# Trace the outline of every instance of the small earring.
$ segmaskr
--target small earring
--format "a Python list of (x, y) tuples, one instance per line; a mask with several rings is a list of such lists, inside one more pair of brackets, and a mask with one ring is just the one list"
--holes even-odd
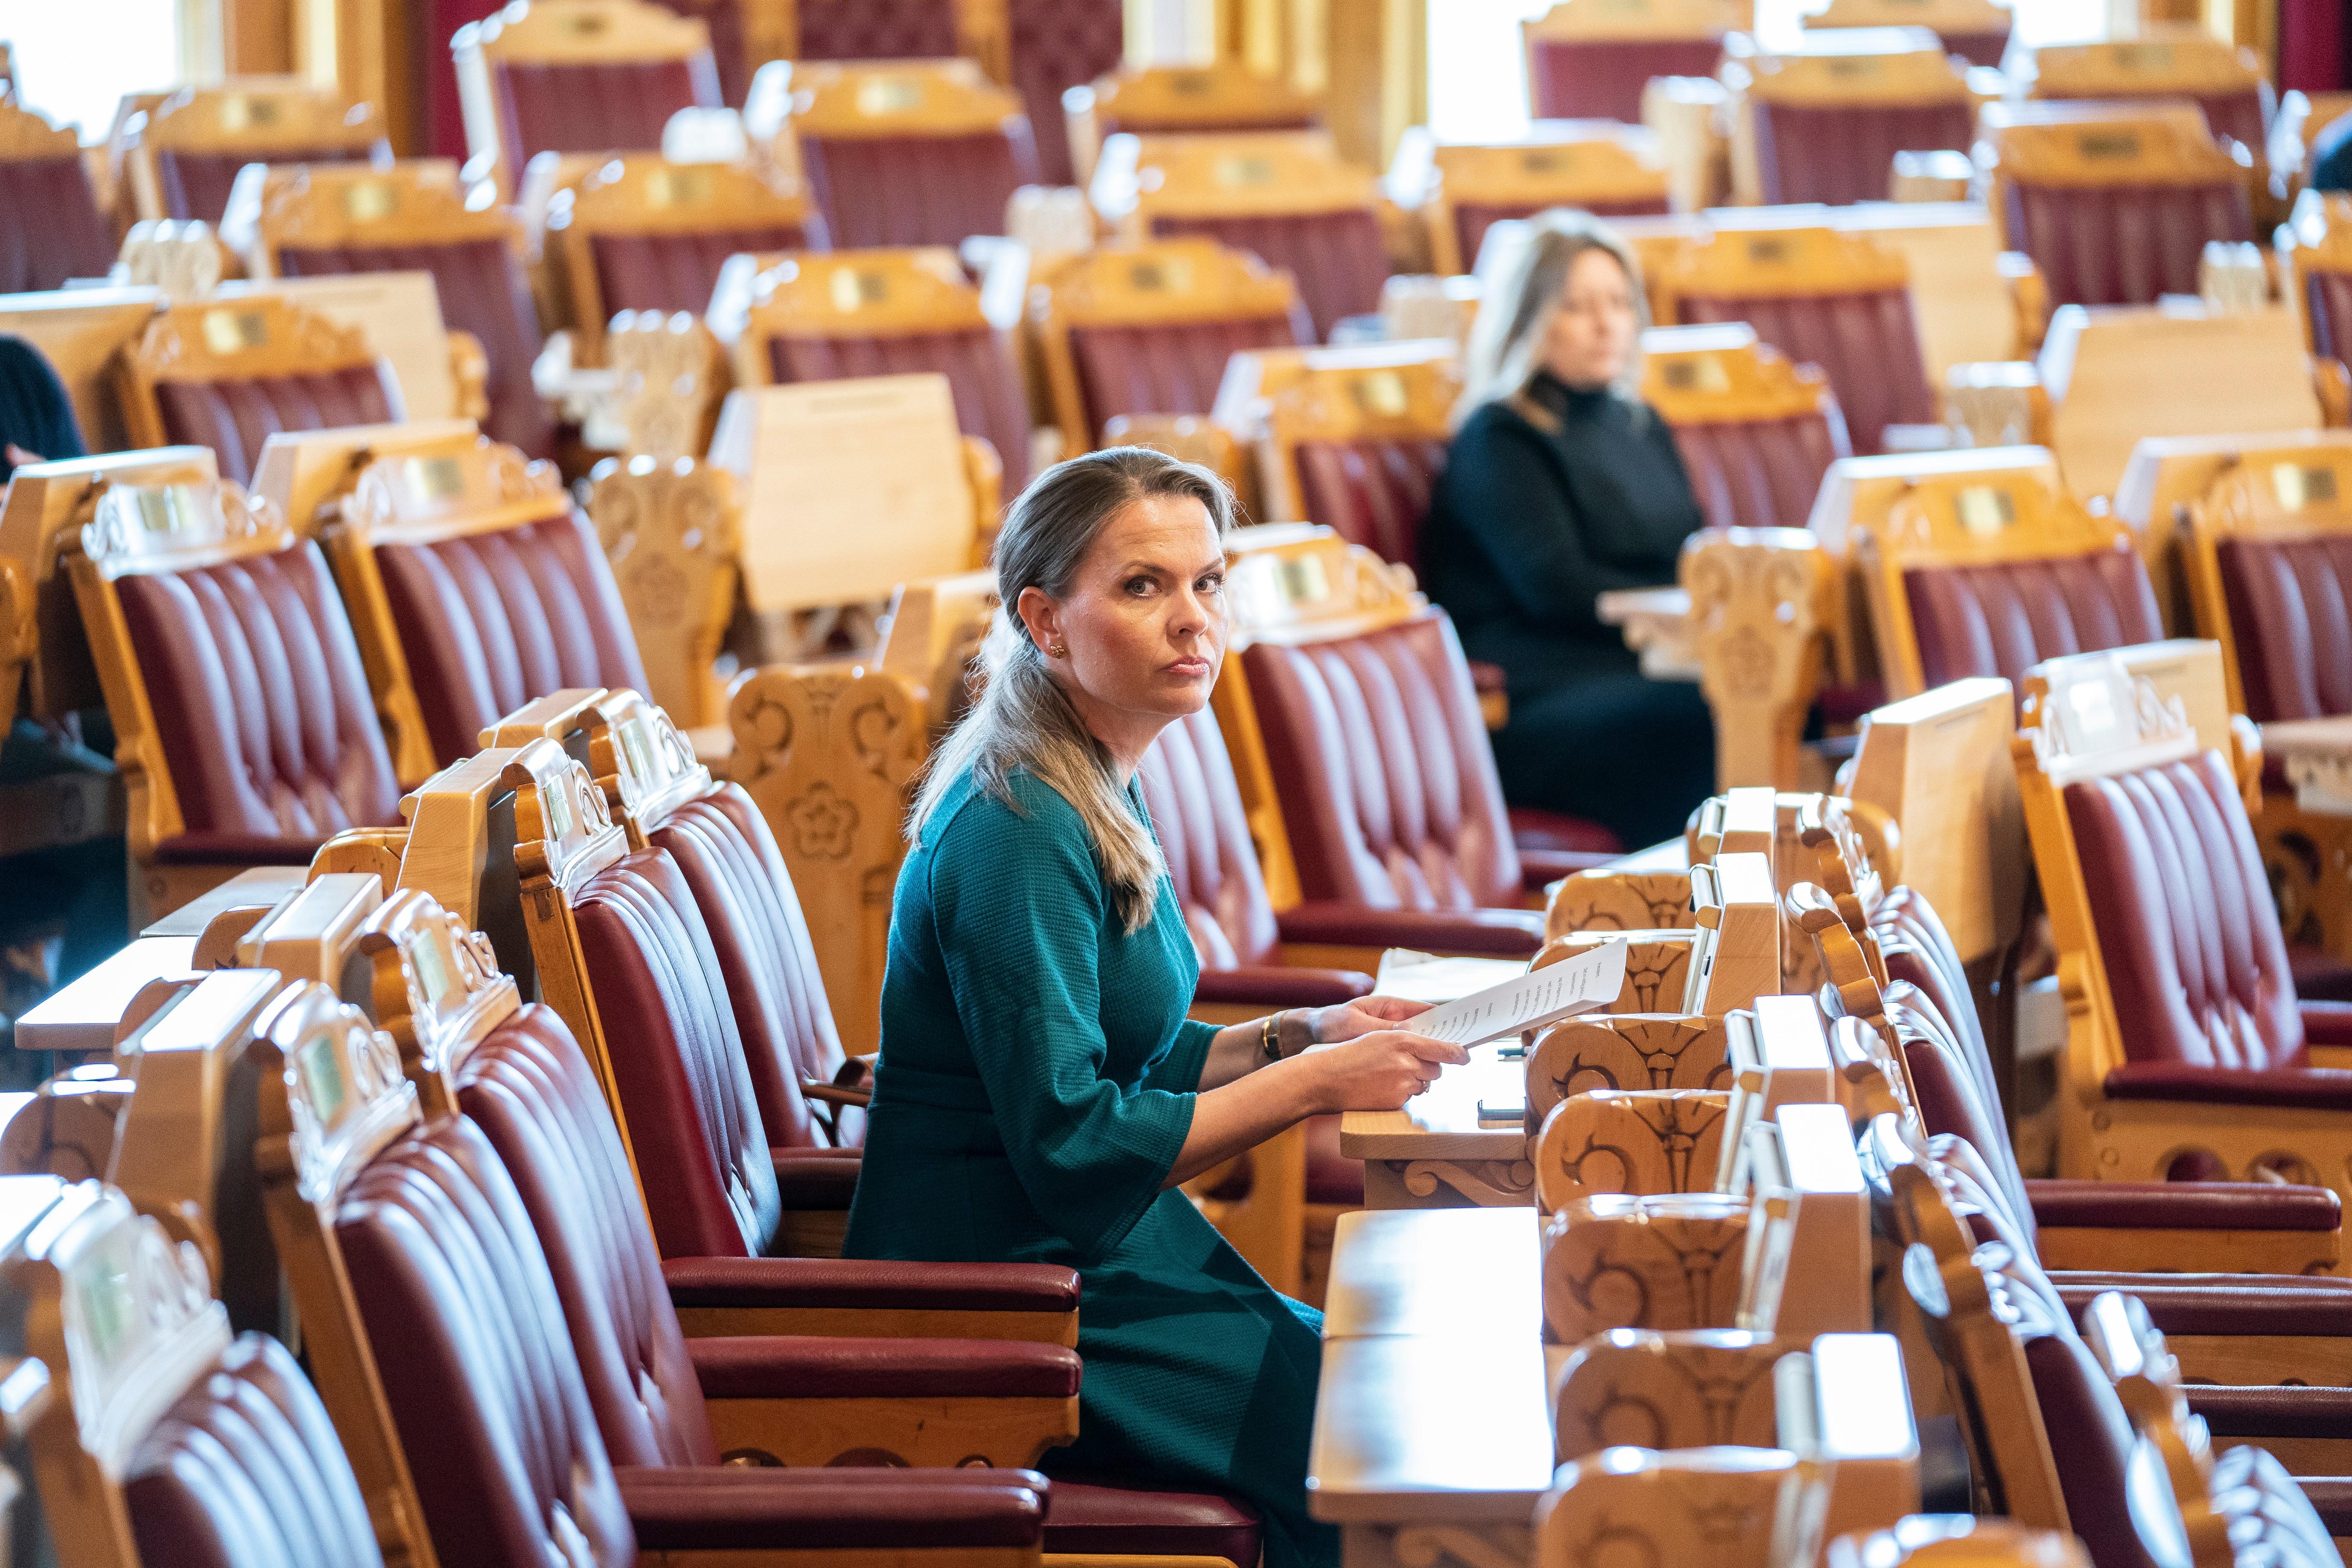
[(1066, 658), (1069, 651), (1066, 643), (1057, 641), (1048, 646), (1047, 652), (1049, 658), (1058, 659)]

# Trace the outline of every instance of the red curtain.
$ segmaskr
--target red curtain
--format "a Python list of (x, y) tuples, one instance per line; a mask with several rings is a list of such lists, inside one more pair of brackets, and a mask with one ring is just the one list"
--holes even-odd
[(2279, 0), (2278, 86), (2280, 89), (2343, 90), (2352, 79), (2347, 73), (2347, 0)]
[(464, 158), (467, 153), (450, 46), (451, 37), (466, 24), (487, 17), (501, 8), (504, 0), (419, 0), (413, 14), (421, 18), (421, 30), (415, 41), (417, 81), (423, 84), (425, 109), (422, 135), (424, 155)]

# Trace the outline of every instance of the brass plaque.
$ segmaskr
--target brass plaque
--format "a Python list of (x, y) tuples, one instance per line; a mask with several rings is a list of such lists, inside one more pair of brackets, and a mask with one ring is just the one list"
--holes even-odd
[(279, 123), (283, 117), (283, 105), (276, 99), (236, 94), (220, 100), (220, 124), (227, 131), (270, 127)]
[(2273, 467), (2271, 475), (2273, 492), (2280, 505), (2289, 510), (2299, 510), (2336, 500), (2338, 489), (2335, 469), (2323, 466), (2306, 467), (2293, 463), (2280, 463)]
[(173, 534), (185, 531), (205, 520), (210, 510), (208, 488), (189, 483), (138, 488), (130, 492), (138, 523), (142, 531), (152, 534)]
[(1282, 593), (1286, 600), (1293, 604), (1307, 604), (1318, 602), (1329, 597), (1330, 589), (1321, 556), (1317, 553), (1283, 558), (1278, 563), (1278, 575)]
[(2140, 157), (2141, 141), (2137, 133), (2126, 132), (2086, 132), (2078, 138), (2078, 152), (2084, 160), (2131, 160)]
[(215, 354), (227, 355), (265, 346), (268, 341), (266, 319), (261, 312), (215, 309), (205, 312), (203, 321), (203, 335), (207, 348)]
[(454, 979), (436, 941), (429, 934), (416, 944), (410, 953), (427, 1005), (437, 1010), (450, 992)]
[(1572, 169), (1575, 159), (1564, 149), (1543, 148), (1529, 150), (1522, 154), (1520, 162), (1523, 172), (1532, 174), (1564, 174)]
[(1276, 179), (1273, 163), (1264, 156), (1243, 156), (1220, 161), (1215, 166), (1214, 180), (1221, 186), (1261, 186), (1272, 184)]
[(854, 313), (865, 306), (884, 303), (888, 298), (888, 280), (886, 274), (877, 271), (864, 271), (843, 267), (831, 273), (829, 287), (833, 306), (841, 313)]
[(331, 1033), (313, 1040), (298, 1053), (297, 1065), (306, 1100), (315, 1110), (320, 1130), (332, 1130), (340, 1124), (348, 1101), (348, 1091), (337, 1049), (338, 1037)]
[(1760, 265), (1785, 265), (1792, 258), (1789, 241), (1779, 237), (1759, 237), (1750, 239), (1747, 245), (1748, 258), (1751, 263)]
[(1392, 369), (1370, 372), (1354, 379), (1350, 384), (1351, 396), (1360, 410), (1371, 416), (1391, 418), (1401, 417), (1408, 411), (1409, 398), (1402, 377)]
[(646, 189), (649, 205), (658, 207), (695, 205), (709, 202), (712, 195), (712, 181), (707, 170), (692, 167), (668, 166), (654, 170), (648, 176)]
[(371, 180), (355, 183), (344, 188), (343, 205), (346, 216), (355, 222), (370, 222), (383, 219), (394, 214), (398, 205), (395, 189), (390, 181)]
[(1190, 286), (1190, 268), (1186, 263), (1171, 260), (1138, 261), (1129, 268), (1129, 287), (1139, 292), (1181, 292)]
[(430, 506), (448, 501), (462, 495), (466, 488), (464, 466), (457, 457), (409, 458), (403, 466), (404, 482), (413, 501), (419, 506)]
[(1825, 62), (1828, 74), (1834, 78), (1855, 79), (1882, 74), (1884, 62), (1875, 57), (1859, 56), (1829, 56)]
[(557, 15), (562, 30), (574, 37), (591, 37), (605, 32), (609, 26), (609, 18), (603, 13), (593, 11), (559, 11)]
[(2168, 43), (2138, 42), (2116, 45), (2111, 58), (2119, 68), (2135, 72), (2158, 73), (2169, 71), (2174, 66), (2174, 49)]
[(862, 116), (879, 117), (908, 113), (919, 109), (925, 97), (923, 86), (919, 79), (906, 77), (886, 77), (867, 80), (860, 85), (856, 99), (856, 108)]
[(1187, 72), (1171, 77), (1169, 80), (1171, 90), (1178, 96), (1204, 97), (1213, 93), (1215, 84), (1213, 77), (1204, 72)]
[(1704, 395), (1721, 395), (1730, 390), (1728, 374), (1719, 356), (1708, 354), (1673, 359), (1661, 363), (1661, 377), (1664, 386), (1676, 391)]
[(1995, 535), (2014, 525), (2017, 513), (2013, 498), (2007, 489), (1990, 485), (1965, 488), (1955, 495), (1955, 510), (1958, 522), (1969, 533), (1980, 537)]

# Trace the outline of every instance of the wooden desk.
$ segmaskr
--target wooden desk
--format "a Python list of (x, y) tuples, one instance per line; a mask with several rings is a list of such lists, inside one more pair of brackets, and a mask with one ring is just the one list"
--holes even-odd
[(192, 971), (196, 936), (144, 936), (125, 947), (16, 1019), (14, 1037), (16, 1049), (103, 1054), (111, 1052), (115, 1027), (133, 995), (151, 980)]
[(259, 867), (247, 868), (142, 929), (141, 938), (200, 937), (215, 916), (235, 909), (266, 909), (303, 889), (309, 875), (307, 867)]
[(1311, 1513), (1341, 1527), (1347, 1568), (1400, 1568), (1405, 1564), (1526, 1564), (1532, 1562), (1532, 1514), (1554, 1471), (1548, 1361), (1539, 1329), (1540, 1261), (1538, 1215), (1528, 1210), (1351, 1214), (1341, 1216), (1335, 1239), (1331, 1297), (1307, 1482)]
[(1534, 1175), (1521, 1121), (1480, 1121), (1476, 1109), (1482, 1099), (1492, 1104), (1525, 1105), (1524, 1061), (1498, 1055), (1515, 1040), (1475, 1047), (1469, 1064), (1446, 1068), (1432, 1087), (1399, 1111), (1345, 1113), (1341, 1121), (1340, 1151), (1344, 1157), (1364, 1160), (1367, 1205), (1376, 1210), (1532, 1205)]
[(2295, 791), (2297, 807), (2307, 813), (2334, 816), (2352, 815), (2352, 715), (2315, 720), (2275, 722), (2260, 726), (2264, 753), (2279, 756), (2288, 781)]

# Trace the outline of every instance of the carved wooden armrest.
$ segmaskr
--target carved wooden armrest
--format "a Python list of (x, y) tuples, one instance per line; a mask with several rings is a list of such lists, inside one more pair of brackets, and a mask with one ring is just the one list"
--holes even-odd
[(1534, 969), (1579, 956), (1603, 942), (1622, 941), (1627, 946), (1626, 973), (1618, 996), (1607, 1010), (1607, 1015), (1646, 1015), (1679, 1009), (1689, 989), (1690, 967), (1697, 942), (1696, 931), (1671, 930), (1636, 931), (1598, 930), (1570, 933), (1549, 940), (1530, 964)]
[(1688, 591), (1677, 586), (1603, 592), (1596, 598), (1596, 613), (1601, 623), (1621, 628), (1627, 647), (1640, 655), (1642, 673), (1650, 679), (1664, 680), (1696, 680), (1699, 671), (1698, 659), (1688, 635), (1687, 624), (1691, 602)]
[(1625, 1430), (1639, 1430), (1644, 1445), (1666, 1450), (1726, 1445), (1761, 1447), (1777, 1447), (1776, 1395), (1772, 1367), (1794, 1347), (1767, 1333), (1716, 1329), (1668, 1331), (1620, 1329), (1595, 1337), (1577, 1348), (1560, 1372), (1555, 1393), (1556, 1458), (1562, 1463), (1614, 1445)]
[(606, 364), (616, 376), (610, 412), (625, 434), (623, 451), (663, 460), (704, 456), (721, 401), (733, 384), (726, 352), (709, 329), (693, 314), (645, 311), (620, 311), (610, 323), (604, 345)]
[(1728, 1089), (1731, 1073), (1727, 1028), (1723, 1019), (1691, 1015), (1646, 1013), (1594, 1015), (1563, 1021), (1538, 1033), (1525, 1059), (1528, 1132), (1538, 1133), (1555, 1106), (1573, 1096), (1606, 1089)]
[(1948, 370), (1945, 402), (1948, 421), (1979, 447), (2045, 443), (2050, 439), (2053, 408), (2035, 365), (2031, 360), (1958, 363)]
[(1676, 1330), (1738, 1327), (1750, 1210), (1748, 1200), (1707, 1193), (1661, 1196), (1601, 1195), (1569, 1203), (1545, 1221), (1541, 1270), (1545, 1338), (1554, 1343), (1579, 1344), (1612, 1329)]
[(1713, 1191), (1730, 1102), (1727, 1092), (1675, 1089), (1672, 1089), (1599, 1090), (1574, 1094), (1558, 1101), (1546, 1117), (1532, 1146), (1538, 1208), (1549, 1213), (1601, 1194), (1678, 1194)]
[(486, 353), (480, 342), (472, 333), (451, 329), (446, 334), (448, 359), (455, 392), (455, 416), (480, 423), (488, 416), (489, 404), (487, 384), (488, 369)]

